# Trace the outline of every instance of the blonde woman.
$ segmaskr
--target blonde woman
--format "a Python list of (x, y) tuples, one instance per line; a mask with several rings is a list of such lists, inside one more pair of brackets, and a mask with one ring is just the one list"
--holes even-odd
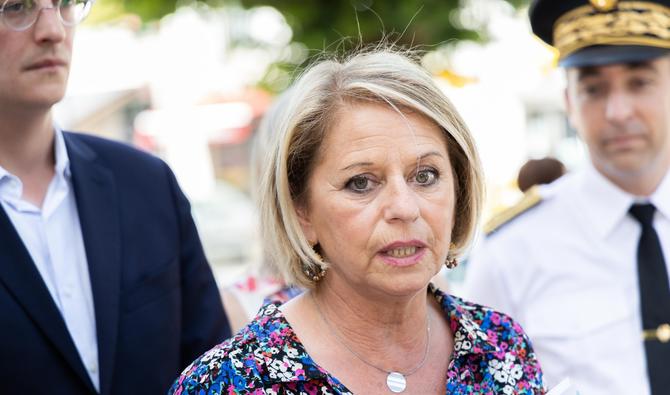
[(327, 60), (316, 63), (294, 85), (267, 158), (269, 164), (260, 184), (261, 223), (266, 245), (287, 283), (303, 287), (308, 291), (286, 303), (268, 304), (247, 327), (234, 337), (210, 350), (185, 369), (170, 391), (175, 394), (284, 393), (291, 394), (469, 394), (473, 393), (544, 394), (541, 370), (530, 343), (519, 326), (507, 316), (441, 292), (429, 283), (442, 266), (455, 267), (457, 255), (468, 246), (481, 211), (482, 183), (479, 161), (471, 135), (456, 111), (425, 70), (407, 57), (384, 49), (355, 55), (343, 61)]

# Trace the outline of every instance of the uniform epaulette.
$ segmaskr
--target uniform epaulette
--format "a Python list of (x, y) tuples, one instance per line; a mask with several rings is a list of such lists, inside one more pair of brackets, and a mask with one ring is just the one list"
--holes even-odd
[(543, 200), (538, 186), (534, 186), (527, 190), (523, 197), (514, 205), (504, 210), (500, 213), (494, 216), (485, 224), (484, 229), (485, 235), (489, 235), (496, 231), (531, 208), (536, 206)]

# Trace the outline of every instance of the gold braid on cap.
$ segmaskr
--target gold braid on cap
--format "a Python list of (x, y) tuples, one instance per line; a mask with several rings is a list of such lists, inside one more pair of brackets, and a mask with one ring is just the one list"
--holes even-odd
[(598, 10), (604, 12), (609, 11), (613, 9), (617, 6), (618, 0), (589, 0), (590, 3)]
[(554, 25), (553, 41), (555, 47), (559, 50), (561, 59), (583, 48), (596, 45), (638, 45), (665, 48), (670, 48), (670, 8), (660, 4), (641, 1), (619, 1), (591, 0), (592, 4), (579, 7), (561, 16)]

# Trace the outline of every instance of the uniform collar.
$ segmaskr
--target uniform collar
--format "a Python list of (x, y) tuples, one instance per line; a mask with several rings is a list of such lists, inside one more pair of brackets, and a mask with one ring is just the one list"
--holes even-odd
[(626, 216), (632, 204), (641, 201), (653, 203), (659, 212), (667, 218), (670, 218), (670, 170), (665, 176), (654, 193), (648, 197), (637, 197), (621, 189), (605, 177), (589, 162), (582, 175), (581, 181), (578, 185), (582, 192), (576, 194), (578, 203), (582, 205), (581, 212), (595, 230), (600, 238), (606, 238)]
[(656, 208), (665, 218), (670, 219), (670, 170), (668, 170), (661, 183), (656, 190), (650, 197), (650, 201)]
[(595, 231), (599, 238), (606, 238), (626, 216), (630, 207), (635, 200), (634, 196), (622, 190), (606, 178), (588, 161), (579, 181), (576, 185), (578, 189), (574, 195), (576, 203), (581, 206), (580, 214)]

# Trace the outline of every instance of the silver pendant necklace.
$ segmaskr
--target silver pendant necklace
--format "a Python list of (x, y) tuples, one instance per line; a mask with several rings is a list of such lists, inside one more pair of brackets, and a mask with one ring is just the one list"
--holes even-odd
[(367, 365), (387, 374), (386, 379), (386, 384), (389, 390), (394, 393), (402, 393), (406, 389), (407, 383), (406, 378), (418, 371), (423, 366), (427, 360), (431, 336), (430, 328), (431, 320), (430, 315), (427, 310), (427, 339), (423, 357), (419, 364), (408, 372), (403, 373), (395, 371), (389, 371), (381, 368), (369, 362), (346, 344), (334, 327), (322, 312), (313, 293), (311, 293), (312, 300), (320, 317), (330, 332), (340, 344), (358, 359)]

